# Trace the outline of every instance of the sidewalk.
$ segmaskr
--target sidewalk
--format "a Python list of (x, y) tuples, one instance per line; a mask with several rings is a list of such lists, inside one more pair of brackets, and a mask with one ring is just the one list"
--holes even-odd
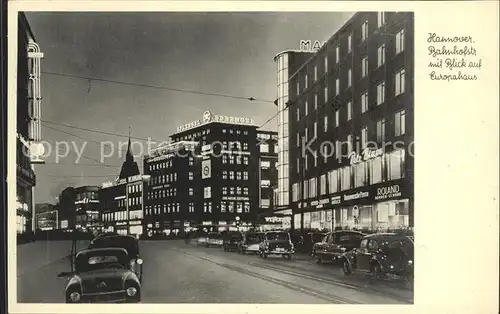
[[(21, 275), (27, 271), (35, 269), (55, 262), (70, 255), (71, 251), (72, 241), (36, 241), (16, 246), (17, 270), (17, 276)], [(90, 241), (83, 240), (77, 241), (77, 251), (88, 247)]]

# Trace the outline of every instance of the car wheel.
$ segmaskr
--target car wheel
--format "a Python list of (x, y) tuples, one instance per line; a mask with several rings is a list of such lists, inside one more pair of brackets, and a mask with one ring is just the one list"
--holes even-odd
[(348, 275), (347, 276), (352, 274), (352, 270), (351, 266), (347, 260), (348, 259), (344, 259), (342, 263), (342, 268), (344, 275)]
[(317, 255), (316, 258), (316, 263), (318, 264), (322, 264), (323, 262), (322, 256), (321, 255)]
[(262, 253), (264, 254), (262, 255), (264, 259), (267, 259), (268, 255), (266, 253)]
[(285, 257), (286, 260), (291, 260), (292, 258), (292, 254), (286, 254)]

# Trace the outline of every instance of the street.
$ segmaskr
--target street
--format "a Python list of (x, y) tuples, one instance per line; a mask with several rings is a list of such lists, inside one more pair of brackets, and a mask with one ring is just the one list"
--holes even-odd
[[(340, 268), (329, 264), (318, 265), (308, 256), (299, 255), (289, 262), (277, 257), (270, 257), (264, 261), (257, 256), (245, 256), (224, 251), (220, 248), (208, 248), (195, 246), (195, 240), (190, 244), (180, 241), (140, 241), (141, 254), (144, 261), (144, 270), (142, 286), (142, 303), (281, 303), (304, 304), (404, 304), (413, 303), (413, 292), (401, 288), (397, 282), (375, 282), (363, 275), (344, 276)], [(67, 280), (56, 276), (59, 272), (69, 271), (69, 259), (62, 259), (26, 272), (17, 277), (18, 303), (64, 303), (64, 290)]]

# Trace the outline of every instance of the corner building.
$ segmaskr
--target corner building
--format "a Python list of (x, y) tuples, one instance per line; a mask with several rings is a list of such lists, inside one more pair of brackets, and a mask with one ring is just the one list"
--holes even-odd
[(413, 13), (399, 12), (361, 12), (356, 14), (295, 72), (289, 75), (288, 84), (289, 155), (290, 201), (293, 212), (293, 229), (316, 229), (353, 228), (365, 230), (386, 230), (413, 228), (413, 128), (414, 26)]

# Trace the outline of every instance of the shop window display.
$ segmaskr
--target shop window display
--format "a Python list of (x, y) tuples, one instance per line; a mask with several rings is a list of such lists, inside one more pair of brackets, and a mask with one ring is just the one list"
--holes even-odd
[(294, 217), (294, 229), (296, 230), (300, 230), (301, 226), (301, 220), (302, 222), (301, 215), (302, 214), (295, 214)]

